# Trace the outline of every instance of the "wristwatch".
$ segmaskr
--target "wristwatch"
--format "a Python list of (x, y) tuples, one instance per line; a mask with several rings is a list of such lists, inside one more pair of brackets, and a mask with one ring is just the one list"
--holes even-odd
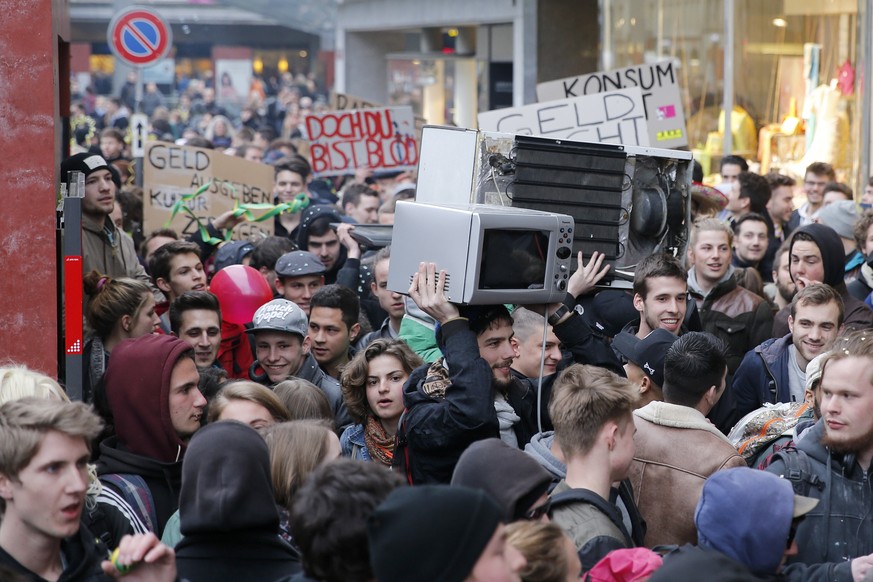
[(564, 304), (562, 304), (555, 312), (548, 316), (547, 320), (550, 326), (554, 326), (571, 310)]

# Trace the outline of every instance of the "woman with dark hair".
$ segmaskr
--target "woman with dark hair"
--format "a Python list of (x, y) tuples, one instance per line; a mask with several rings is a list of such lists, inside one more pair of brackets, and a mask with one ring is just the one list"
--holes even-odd
[(372, 342), (362, 351), (358, 352), (344, 369), (340, 379), (344, 401), (351, 417), (355, 424), (346, 428), (341, 437), (341, 449), (344, 456), (367, 461), (375, 461), (390, 468), (393, 459), (394, 439), (400, 417), (404, 409), (403, 398), (403, 386), (412, 372), (423, 361), (403, 341), (380, 339)]

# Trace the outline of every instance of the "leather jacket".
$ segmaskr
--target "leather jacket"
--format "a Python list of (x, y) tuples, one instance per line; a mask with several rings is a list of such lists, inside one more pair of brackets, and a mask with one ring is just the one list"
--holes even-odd
[(694, 514), (705, 480), (716, 471), (726, 468), (747, 466), (744, 460), (726, 438), (694, 408), (664, 402), (653, 402), (634, 412), (636, 450), (629, 475), (637, 506), (648, 526), (644, 546), (697, 543), (697, 533), (694, 523)]
[(704, 331), (719, 337), (726, 343), (727, 351), (728, 374), (732, 376), (747, 352), (771, 337), (773, 325), (773, 315), (771, 307), (766, 300), (739, 286), (734, 279), (731, 272), (704, 296), (692, 277), (693, 269), (689, 274), (689, 291), (697, 303)]

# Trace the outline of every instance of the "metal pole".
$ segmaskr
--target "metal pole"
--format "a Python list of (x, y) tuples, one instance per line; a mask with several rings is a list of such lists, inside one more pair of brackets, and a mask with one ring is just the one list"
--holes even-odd
[[(142, 113), (142, 101), (144, 89), (143, 76), (143, 67), (136, 67), (137, 75), (135, 113)], [(134, 169), (135, 173), (134, 178), (136, 186), (141, 187), (143, 186), (143, 158), (137, 157), (135, 160)], [(136, 131), (136, 128), (131, 127), (131, 132)]]
[(734, 5), (734, 0), (725, 0), (724, 6), (725, 10), (724, 14), (725, 20), (723, 45), (724, 43), (724, 73), (723, 86), (724, 90), (723, 101), (723, 109), (725, 117), (723, 141), (723, 156), (732, 155), (732, 134), (731, 127), (733, 103), (733, 92), (734, 48), (735, 25), (734, 18), (735, 14)]
[(63, 293), (62, 300), (64, 319), (65, 387), (70, 400), (83, 401), (83, 295), (82, 230), (82, 201), (85, 190), (85, 175), (80, 172), (70, 172), (66, 191), (63, 201), (62, 232), (62, 287)]
[(612, 0), (603, 0), (602, 22), (603, 40), (603, 48), (601, 60), (601, 70), (612, 70), (614, 61), (614, 50), (612, 36)]
[(863, 46), (862, 55), (862, 66), (855, 77), (864, 80), (859, 85), (860, 89), (859, 94), (861, 104), (860, 129), (860, 146), (861, 150), (860, 161), (858, 190), (863, 190), (871, 173), (871, 148), (870, 144), (871, 136), (871, 127), (873, 111), (870, 100), (872, 95), (873, 79), (871, 79), (871, 64), (873, 64), (873, 46), (871, 36), (873, 24), (873, 0), (859, 0), (859, 11), (863, 11), (863, 19), (858, 20), (858, 37)]
[(664, 38), (664, 9), (663, 0), (658, 0), (657, 31), (657, 42), (656, 53), (659, 60), (662, 58), (663, 54), (662, 50)]
[(136, 67), (135, 70), (137, 75), (137, 79), (135, 87), (135, 104), (133, 113), (140, 113), (142, 110), (142, 100), (144, 91), (143, 74), (143, 67)]

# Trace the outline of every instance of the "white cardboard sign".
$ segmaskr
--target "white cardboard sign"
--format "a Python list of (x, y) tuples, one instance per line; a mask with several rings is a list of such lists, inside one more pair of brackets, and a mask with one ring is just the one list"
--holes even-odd
[(633, 87), (638, 87), (642, 91), (644, 108), (648, 125), (650, 146), (664, 148), (677, 148), (689, 146), (676, 64), (671, 60), (663, 60), (655, 63), (639, 65), (608, 71), (604, 71), (537, 84), (537, 97), (539, 101), (550, 101), (600, 93)]
[(580, 141), (641, 146), (649, 146), (649, 134), (643, 104), (642, 93), (639, 88), (629, 88), (610, 92), (526, 105), (521, 107), (500, 109), (478, 114), (479, 129), (484, 131), (519, 134)]

